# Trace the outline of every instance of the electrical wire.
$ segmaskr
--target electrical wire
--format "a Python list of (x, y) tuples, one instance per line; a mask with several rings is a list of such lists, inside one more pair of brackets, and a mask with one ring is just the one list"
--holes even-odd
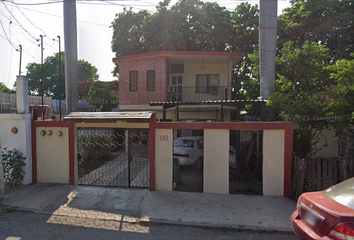
[(17, 19), (12, 13), (10, 10), (9, 12), (9, 10), (4, 2), (5, 1), (1, 1), (7, 10), (10, 14), (16, 21), (17, 23), (18, 21), (18, 23), (21, 27), (21, 29), (22, 27), (24, 31), (28, 34), (34, 39), (36, 40), (36, 38), (25, 29), (20, 23)]

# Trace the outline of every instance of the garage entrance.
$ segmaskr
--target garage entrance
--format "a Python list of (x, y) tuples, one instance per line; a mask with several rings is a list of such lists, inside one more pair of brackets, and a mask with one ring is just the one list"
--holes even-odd
[(173, 143), (173, 191), (196, 192), (203, 192), (203, 187), (204, 145), (203, 131), (183, 130), (175, 130), (175, 137)]
[(229, 165), (229, 194), (240, 194), (261, 195), (263, 194), (262, 185), (263, 180), (262, 176), (263, 152), (262, 145), (263, 147), (263, 131), (259, 130), (230, 130)]

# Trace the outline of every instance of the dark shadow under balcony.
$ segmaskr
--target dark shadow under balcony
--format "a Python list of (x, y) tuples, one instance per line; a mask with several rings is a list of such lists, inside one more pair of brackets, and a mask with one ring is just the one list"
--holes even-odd
[(172, 102), (196, 102), (214, 100), (227, 100), (227, 87), (225, 86), (221, 86), (199, 87), (190, 87), (172, 86), (168, 86), (167, 89), (167, 101)]

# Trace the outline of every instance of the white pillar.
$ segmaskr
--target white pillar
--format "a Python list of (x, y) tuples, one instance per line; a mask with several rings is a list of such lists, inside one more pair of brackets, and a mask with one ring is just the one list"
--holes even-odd
[(28, 88), (28, 80), (27, 76), (17, 76), (16, 87), (16, 99), (17, 109), (17, 113), (21, 114), (25, 114), (29, 113), (29, 107)]

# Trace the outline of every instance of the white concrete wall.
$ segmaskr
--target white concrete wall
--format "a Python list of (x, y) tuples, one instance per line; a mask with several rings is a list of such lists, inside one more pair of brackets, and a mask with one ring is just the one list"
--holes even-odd
[(264, 130), (263, 133), (263, 195), (278, 196), (283, 196), (284, 190), (284, 158), (285, 130)]
[[(25, 173), (24, 178), (22, 184), (26, 185), (32, 183), (32, 164), (31, 133), (31, 129), (30, 114), (0, 114), (1, 144), (2, 149), (6, 148), (10, 150), (16, 149), (23, 153), (23, 155), (26, 159), (26, 165), (24, 168)], [(18, 129), (18, 133), (12, 133), (11, 130), (14, 126)]]
[(203, 176), (204, 180), (203, 185), (203, 193), (218, 193), (229, 194), (229, 130), (210, 130), (206, 129), (208, 130), (204, 130), (204, 161)]
[(172, 191), (173, 171), (173, 129), (157, 129), (156, 131), (155, 162), (155, 172), (156, 190), (163, 190)]
[[(37, 182), (48, 183), (58, 183), (69, 184), (69, 132), (68, 128), (54, 127), (36, 127), (37, 145)], [(40, 134), (43, 129), (47, 133), (43, 136)], [(52, 130), (52, 135), (48, 135), (48, 130)], [(62, 136), (57, 135), (60, 130), (62, 132)]]

